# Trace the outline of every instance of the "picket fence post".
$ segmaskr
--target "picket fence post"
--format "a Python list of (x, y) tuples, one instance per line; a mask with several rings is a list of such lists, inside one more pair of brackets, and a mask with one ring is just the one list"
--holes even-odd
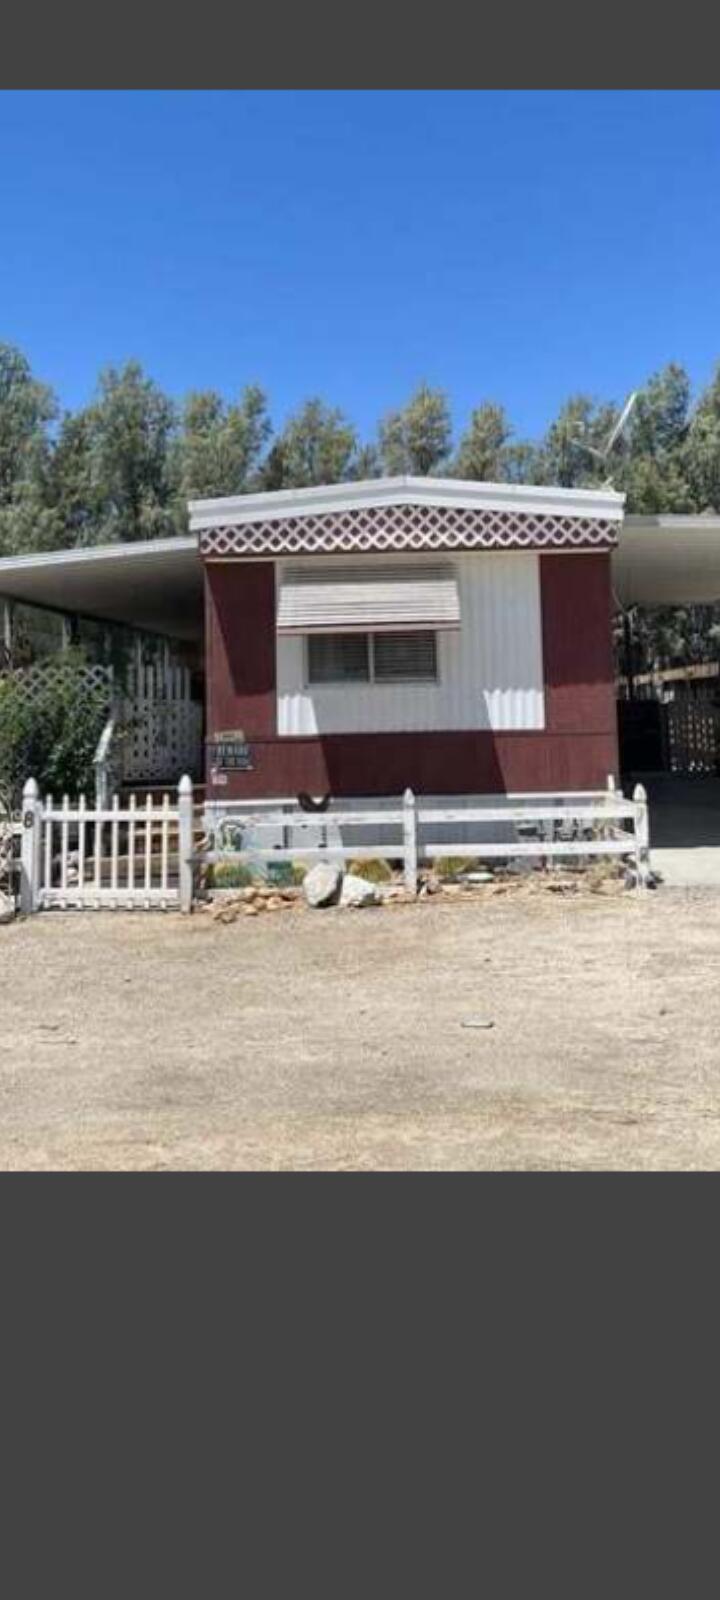
[(30, 777), (25, 784), (22, 799), (22, 819), (23, 829), (21, 843), (20, 909), (22, 913), (28, 915), (38, 911), (39, 905), (42, 805), (36, 780)]
[(633, 792), (633, 799), (635, 811), (636, 867), (639, 885), (645, 888), (649, 866), (649, 848), (650, 844), (649, 825), (649, 810), (646, 790), (643, 785), (637, 784)]
[(411, 789), (407, 788), (403, 796), (403, 836), (404, 876), (405, 888), (413, 894), (417, 893), (417, 813), (415, 796)]
[(178, 786), (178, 842), (179, 864), (179, 896), (181, 913), (191, 913), (193, 900), (193, 866), (192, 861), (193, 839), (193, 782), (187, 774), (182, 777)]

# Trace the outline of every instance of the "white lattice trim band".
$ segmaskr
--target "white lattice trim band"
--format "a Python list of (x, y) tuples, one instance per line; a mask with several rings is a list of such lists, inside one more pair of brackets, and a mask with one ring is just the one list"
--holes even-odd
[(269, 556), (376, 553), (394, 551), (553, 549), (582, 550), (611, 550), (617, 543), (617, 524), (603, 519), (437, 506), (400, 505), (392, 507), (367, 507), (341, 512), (205, 528), (200, 534), (200, 553), (205, 557)]

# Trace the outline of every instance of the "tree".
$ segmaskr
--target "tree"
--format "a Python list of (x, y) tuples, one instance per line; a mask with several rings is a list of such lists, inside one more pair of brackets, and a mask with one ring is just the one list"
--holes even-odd
[(262, 452), (272, 431), (264, 392), (258, 386), (247, 386), (236, 404), (229, 404), (215, 391), (194, 391), (187, 396), (182, 412), (181, 433), (177, 443), (179, 488), (184, 500), (244, 493), (251, 485), (252, 476), (257, 470)]
[(388, 413), (381, 422), (379, 432), (379, 447), (384, 471), (389, 475), (430, 475), (449, 457), (451, 446), (451, 419), (448, 401), (444, 391), (432, 389), (423, 382), (404, 408)]
[(651, 377), (640, 392), (622, 443), (609, 464), (616, 486), (627, 494), (627, 510), (641, 514), (690, 511), (694, 505), (693, 491), (688, 478), (686, 455), (690, 390), (688, 374), (676, 364), (670, 364)]
[(340, 410), (328, 408), (319, 398), (311, 398), (289, 419), (269, 453), (261, 473), (262, 485), (265, 489), (299, 488), (345, 481), (352, 475), (357, 443), (355, 430)]
[(352, 475), (354, 479), (361, 481), (380, 478), (382, 474), (382, 464), (377, 444), (367, 444), (358, 448), (354, 459)]
[(93, 465), (93, 434), (94, 420), (90, 410), (86, 409), (73, 413), (66, 413), (62, 420), (49, 471), (49, 495), (64, 533), (63, 543), (67, 545), (83, 545), (96, 543), (103, 520), (102, 490)]
[(714, 378), (701, 396), (688, 430), (685, 454), (685, 463), (688, 479), (697, 509), (701, 511), (707, 509), (720, 510), (720, 366), (718, 366)]
[(0, 343), (0, 505), (8, 506), (13, 500), (18, 487), (31, 482), (39, 466), (44, 465), (49, 449), (48, 425), (56, 415), (56, 402), (51, 389), (34, 378), (26, 357), (16, 347)]
[[(101, 372), (96, 400), (87, 410), (75, 416), (67, 441), (66, 462), (70, 476), (68, 485), (61, 479), (57, 484), (60, 504), (75, 504), (75, 514), (82, 526), (83, 542), (93, 543), (145, 539), (174, 533), (173, 501), (177, 491), (171, 448), (177, 423), (174, 405), (152, 380), (146, 377), (139, 363), (132, 361), (119, 368), (110, 367)], [(86, 499), (84, 508), (74, 498), (80, 488)]]
[(500, 480), (518, 484), (541, 484), (547, 481), (545, 459), (541, 447), (529, 441), (519, 441), (507, 444), (502, 449)]
[(486, 481), (498, 481), (505, 477), (504, 451), (511, 435), (511, 427), (503, 407), (489, 402), (485, 402), (472, 412), (468, 428), (460, 441), (453, 467), (455, 475), (463, 479)]
[(35, 548), (44, 548), (57, 542), (59, 524), (48, 507), (47, 481), (51, 456), (50, 426), (56, 414), (56, 401), (50, 388), (34, 378), (26, 357), (12, 345), (0, 344), (0, 552), (9, 554)]
[(687, 372), (674, 362), (652, 375), (639, 394), (629, 425), (628, 436), (631, 452), (635, 455), (650, 455), (657, 458), (666, 453), (682, 450), (687, 435), (690, 398), (690, 382)]
[(562, 407), (557, 417), (548, 430), (542, 444), (543, 462), (547, 482), (563, 487), (589, 486), (598, 482), (605, 474), (605, 469), (583, 445), (589, 445), (596, 449), (602, 448), (617, 417), (617, 408), (611, 404), (597, 402), (587, 395), (578, 394), (571, 397)]

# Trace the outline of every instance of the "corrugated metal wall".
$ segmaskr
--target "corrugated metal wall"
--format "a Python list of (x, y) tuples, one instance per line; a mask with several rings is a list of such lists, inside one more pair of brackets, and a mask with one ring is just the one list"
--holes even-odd
[(539, 561), (534, 553), (490, 553), (463, 554), (453, 559), (460, 587), (461, 623), (459, 632), (438, 634), (438, 684), (370, 684), (306, 686), (304, 640), (297, 637), (277, 638), (278, 733), (282, 736), (323, 734), (478, 729), (501, 730), (541, 730), (545, 727)]

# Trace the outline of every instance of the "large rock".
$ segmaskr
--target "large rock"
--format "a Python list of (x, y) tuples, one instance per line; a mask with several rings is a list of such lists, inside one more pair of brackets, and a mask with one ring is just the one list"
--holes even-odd
[(303, 893), (308, 905), (313, 908), (323, 908), (337, 903), (340, 893), (342, 878), (342, 870), (329, 862), (320, 862), (307, 873), (302, 884)]
[(359, 876), (349, 873), (343, 879), (340, 903), (343, 907), (360, 908), (380, 903), (381, 897), (376, 885)]
[(14, 919), (15, 913), (15, 904), (14, 899), (0, 890), (0, 925), (8, 923)]

